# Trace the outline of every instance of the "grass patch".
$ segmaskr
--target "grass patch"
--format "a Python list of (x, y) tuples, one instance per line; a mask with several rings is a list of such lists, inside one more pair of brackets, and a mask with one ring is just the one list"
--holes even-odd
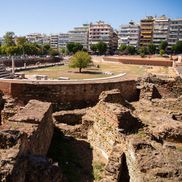
[(176, 145), (176, 150), (180, 152), (182, 152), (182, 144), (180, 145)]
[(147, 134), (143, 131), (145, 130), (139, 130), (137, 134), (137, 136), (139, 136), (141, 138), (146, 138), (147, 136)]
[(103, 62), (95, 62), (94, 64), (99, 66), (98, 68), (93, 66), (82, 70), (84, 72), (79, 74), (78, 69), (75, 69), (71, 68), (67, 65), (57, 66), (32, 70), (21, 72), (27, 75), (35, 75), (39, 74), (40, 75), (47, 75), (48, 77), (52, 79), (56, 79), (60, 77), (68, 77), (71, 79), (82, 79), (99, 78), (108, 77), (111, 75), (106, 75), (101, 73), (104, 72), (112, 72), (114, 76), (115, 75), (122, 73), (126, 73), (125, 78), (134, 79), (132, 78), (140, 77), (147, 73), (159, 74), (163, 74), (171, 76), (175, 75), (174, 69), (170, 67), (150, 66), (150, 70), (148, 66), (141, 65), (123, 64), (119, 63)]
[(95, 181), (99, 181), (103, 178), (103, 174), (105, 166), (106, 165), (100, 162), (93, 162), (93, 174)]
[(44, 68), (33, 70), (25, 71), (21, 73), (24, 73), (26, 75), (38, 75), (36, 74), (43, 75), (48, 75), (49, 78), (56, 79), (60, 77), (68, 77), (71, 79), (80, 79), (99, 78), (108, 77), (111, 75), (102, 74), (102, 72), (112, 72), (114, 76), (115, 75), (122, 73), (126, 73), (128, 77), (132, 77), (141, 76), (145, 73), (145, 69), (143, 66), (135, 65), (129, 65), (110, 63), (99, 63), (99, 68), (92, 67), (81, 70), (84, 72), (79, 74), (78, 69), (69, 68), (69, 66), (67, 65)]

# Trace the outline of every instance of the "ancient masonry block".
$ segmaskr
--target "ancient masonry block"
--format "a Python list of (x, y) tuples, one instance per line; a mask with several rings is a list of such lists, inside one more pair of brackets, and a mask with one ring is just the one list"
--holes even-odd
[(2, 97), (3, 95), (3, 94), (0, 90), (0, 126), (2, 121), (1, 114), (1, 113), (3, 109), (4, 105), (4, 101)]
[[(1, 159), (0, 168), (0, 181), (5, 181), (9, 180), (16, 181), (26, 181), (26, 177), (30, 176), (36, 180), (38, 177), (38, 173), (36, 174), (28, 168), (29, 164), (31, 165), (35, 164), (34, 167), (38, 166), (38, 161), (41, 165), (45, 164), (44, 167), (49, 173), (52, 169), (58, 167), (51, 167), (50, 163), (45, 161), (45, 155), (47, 154), (51, 141), (53, 134), (52, 108), (50, 103), (42, 102), (35, 100), (31, 100), (26, 106), (15, 115), (9, 119), (9, 122), (6, 122), (4, 125), (0, 126), (0, 138), (1, 142), (0, 147), (0, 155)], [(30, 156), (42, 156), (42, 160), (41, 157), (38, 160), (32, 160), (37, 157), (32, 157)]]
[(90, 127), (88, 134), (88, 139), (92, 145), (100, 149), (107, 159), (112, 151), (113, 147), (116, 144), (120, 138), (121, 133), (122, 134), (127, 134), (132, 133), (138, 130), (141, 126), (141, 124), (139, 120), (133, 116), (128, 108), (123, 105), (127, 105), (127, 103), (122, 97), (120, 92), (116, 90), (112, 90), (110, 91), (104, 92), (101, 94), (99, 103), (85, 115), (89, 114), (89, 117), (92, 118), (93, 122), (94, 123), (92, 127)]

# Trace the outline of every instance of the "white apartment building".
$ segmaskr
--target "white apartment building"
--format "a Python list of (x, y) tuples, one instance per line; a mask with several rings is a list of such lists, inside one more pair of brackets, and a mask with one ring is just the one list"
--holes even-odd
[(170, 48), (174, 45), (175, 45), (177, 41), (182, 41), (182, 18), (178, 19), (172, 20), (170, 22), (169, 28), (168, 43), (169, 44), (168, 47)]
[(119, 40), (118, 41), (118, 46), (120, 46), (122, 44), (128, 45), (136, 47), (140, 46), (139, 45), (140, 32), (140, 28), (139, 24), (137, 24), (132, 21), (130, 21), (129, 24), (125, 25), (121, 25), (119, 30), (118, 32), (118, 36)]
[(45, 34), (42, 35), (43, 43), (44, 44), (50, 44), (50, 36)]
[[(116, 36), (114, 35), (116, 35), (111, 25), (107, 24), (106, 23), (102, 21), (99, 21), (95, 23), (91, 23), (89, 29), (89, 49), (91, 52), (90, 47), (92, 44), (96, 44), (101, 41), (106, 43), (108, 48), (108, 52), (112, 52), (115, 51), (114, 49), (118, 43), (117, 39), (115, 38)], [(114, 40), (113, 38), (114, 36)]]
[(89, 25), (87, 24), (83, 24), (83, 26), (77, 27), (76, 27), (72, 30), (68, 32), (69, 36), (69, 42), (73, 42), (82, 44), (83, 46), (83, 48), (88, 49), (88, 35)]
[(154, 19), (153, 30), (153, 44), (157, 46), (158, 47), (162, 41), (167, 41), (168, 39), (169, 31), (169, 27), (170, 19), (165, 16), (162, 16)]
[(54, 49), (58, 49), (59, 35), (60, 34), (51, 34), (50, 37), (50, 47)]
[(66, 48), (67, 43), (70, 42), (70, 38), (68, 33), (60, 33), (58, 37), (58, 47), (61, 48)]
[(36, 43), (41, 45), (44, 44), (49, 44), (50, 42), (50, 37), (45, 34), (35, 33), (30, 34), (26, 35), (27, 40), (32, 43)]
[(29, 42), (34, 43), (43, 44), (43, 38), (42, 34), (38, 33), (34, 33), (26, 35), (26, 37), (28, 41)]

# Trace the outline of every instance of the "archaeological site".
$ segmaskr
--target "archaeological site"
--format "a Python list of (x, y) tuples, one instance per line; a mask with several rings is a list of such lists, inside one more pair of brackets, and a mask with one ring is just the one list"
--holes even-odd
[(135, 80), (126, 80), (116, 79), (114, 80), (66, 82), (33, 81), (29, 82), (24, 80), (0, 80), (0, 182), (92, 182), (96, 181), (105, 182), (177, 182), (182, 181), (182, 80), (180, 76), (173, 79), (161, 79), (154, 75), (149, 75)]

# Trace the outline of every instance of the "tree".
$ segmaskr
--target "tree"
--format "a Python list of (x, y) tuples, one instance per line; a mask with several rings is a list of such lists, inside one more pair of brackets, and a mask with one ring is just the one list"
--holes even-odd
[(25, 52), (25, 45), (27, 42), (27, 41), (26, 37), (20, 37), (16, 38), (16, 44), (19, 48), (22, 55), (23, 54), (24, 56)]
[(6, 47), (8, 46), (3, 45), (0, 47), (1, 51), (0, 50), (1, 55), (6, 55)]
[(19, 46), (5, 46), (4, 49), (5, 47), (5, 51), (6, 55), (10, 56), (15, 55), (19, 55), (20, 54), (20, 50)]
[(14, 32), (8, 32), (3, 36), (3, 40), (5, 41), (3, 41), (5, 46), (14, 46), (15, 45), (14, 38), (15, 35)]
[(136, 48), (133, 46), (127, 46), (126, 51), (127, 49), (128, 54), (133, 55), (136, 53)]
[(84, 68), (88, 67), (91, 62), (91, 57), (87, 52), (81, 51), (79, 51), (76, 53), (71, 57), (69, 66), (72, 68), (79, 68), (79, 73), (81, 73), (81, 70)]
[(54, 49), (50, 49), (49, 51), (49, 55), (53, 57), (58, 56), (59, 55), (59, 51), (58, 51)]
[(100, 55), (102, 55), (106, 53), (107, 49), (107, 44), (101, 41), (98, 43), (97, 44), (97, 49)]
[(182, 53), (182, 41), (178, 41), (172, 48), (172, 50), (176, 53)]
[(145, 47), (140, 47), (138, 51), (139, 53), (142, 58), (145, 57), (145, 56), (148, 52), (147, 48)]
[(17, 38), (16, 39), (16, 45), (18, 45), (23, 46), (27, 41), (26, 37), (19, 37)]
[(67, 43), (67, 49), (69, 53), (75, 53), (82, 50), (83, 49), (83, 45), (82, 45), (79, 43), (69, 42), (71, 43)]
[(173, 53), (176, 53), (176, 45), (177, 44), (173, 45), (171, 49)]
[(97, 51), (97, 44), (92, 44), (90, 47), (90, 48), (93, 52), (94, 53), (98, 52)]
[(75, 43), (75, 46), (73, 48), (73, 53), (75, 53), (79, 51), (83, 50), (83, 45), (82, 45), (79, 43)]
[(50, 46), (49, 44), (46, 44), (42, 45), (42, 54), (44, 55), (48, 55), (49, 54)]
[(128, 45), (122, 44), (121, 44), (119, 48), (120, 53), (121, 52), (124, 52), (126, 50), (127, 46)]
[(69, 53), (73, 53), (73, 50), (75, 46), (75, 43), (73, 42), (69, 42), (69, 44), (68, 42), (66, 46)]
[(62, 55), (66, 55), (66, 49), (65, 48), (62, 48), (61, 47), (60, 52)]
[(49, 50), (50, 49), (50, 45), (48, 44), (44, 44), (43, 47), (44, 49)]
[(40, 48), (38, 48), (36, 44), (27, 42), (28, 43), (25, 43), (23, 47), (24, 47), (24, 54), (31, 55), (36, 55), (40, 54), (41, 51)]
[(166, 41), (162, 41), (159, 46), (159, 50), (163, 50), (166, 51), (168, 44), (168, 42)]
[(156, 50), (156, 46), (154, 44), (150, 43), (148, 46), (148, 50), (149, 54), (155, 54)]
[(83, 48), (82, 51), (87, 52), (88, 52), (88, 49), (87, 48)]

